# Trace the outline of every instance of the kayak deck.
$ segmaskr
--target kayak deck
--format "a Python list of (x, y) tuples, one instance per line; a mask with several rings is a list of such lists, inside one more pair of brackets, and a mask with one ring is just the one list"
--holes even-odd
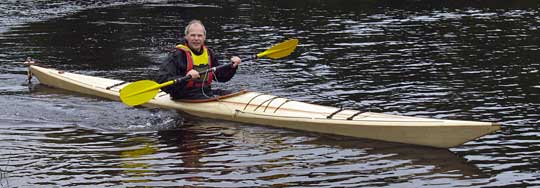
[[(199, 101), (171, 100), (168, 94), (161, 92), (146, 104), (142, 105), (146, 107), (175, 109), (195, 116), (278, 127), (330, 134), (419, 145), (442, 148), (454, 147), (487, 134), (500, 130), (500, 124), (485, 122), (449, 120), (403, 116), (344, 109), (307, 103), (276, 96), (255, 92), (243, 91), (239, 93), (209, 101)], [(97, 96), (119, 101), (119, 90), (130, 83), (122, 81), (66, 72), (31, 65), (30, 70), (39, 80), (41, 84), (85, 94)]]

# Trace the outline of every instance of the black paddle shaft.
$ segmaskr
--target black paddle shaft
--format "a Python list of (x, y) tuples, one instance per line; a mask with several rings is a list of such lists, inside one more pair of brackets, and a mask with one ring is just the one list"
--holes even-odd
[[(233, 65), (232, 64), (232, 62), (230, 62), (217, 66), (218, 67), (213, 67), (209, 69), (204, 70), (202, 73), (203, 74), (207, 74), (209, 72), (213, 72), (221, 69), (225, 67)], [(191, 75), (188, 75), (181, 77), (174, 80), (174, 83), (178, 83), (182, 81), (186, 81), (190, 79), (191, 79)], [(258, 56), (257, 55), (253, 55), (248, 57), (243, 61), (250, 61), (258, 58)]]

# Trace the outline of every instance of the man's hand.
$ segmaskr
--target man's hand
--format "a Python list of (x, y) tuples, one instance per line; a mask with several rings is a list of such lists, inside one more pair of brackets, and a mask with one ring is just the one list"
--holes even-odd
[(230, 59), (233, 64), (232, 65), (233, 68), (237, 67), (241, 62), (241, 60), (238, 56), (234, 56)]
[(200, 78), (200, 76), (199, 72), (194, 69), (193, 69), (189, 71), (188, 71), (186, 75), (187, 77), (187, 75), (191, 76), (191, 79), (194, 80)]

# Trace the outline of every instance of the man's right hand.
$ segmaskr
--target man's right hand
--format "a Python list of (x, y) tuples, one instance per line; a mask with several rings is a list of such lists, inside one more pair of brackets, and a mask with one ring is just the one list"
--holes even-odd
[(189, 71), (188, 71), (186, 75), (186, 76), (189, 75), (190, 75), (192, 80), (200, 78), (199, 72), (194, 69), (193, 69)]

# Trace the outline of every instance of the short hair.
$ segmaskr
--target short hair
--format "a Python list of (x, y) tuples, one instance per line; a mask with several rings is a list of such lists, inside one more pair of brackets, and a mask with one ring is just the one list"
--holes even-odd
[(187, 37), (189, 29), (193, 24), (200, 24), (203, 28), (204, 34), (206, 37), (206, 31), (205, 27), (201, 21), (199, 20), (193, 19), (195, 20), (191, 20), (185, 28), (185, 29), (184, 33)]

